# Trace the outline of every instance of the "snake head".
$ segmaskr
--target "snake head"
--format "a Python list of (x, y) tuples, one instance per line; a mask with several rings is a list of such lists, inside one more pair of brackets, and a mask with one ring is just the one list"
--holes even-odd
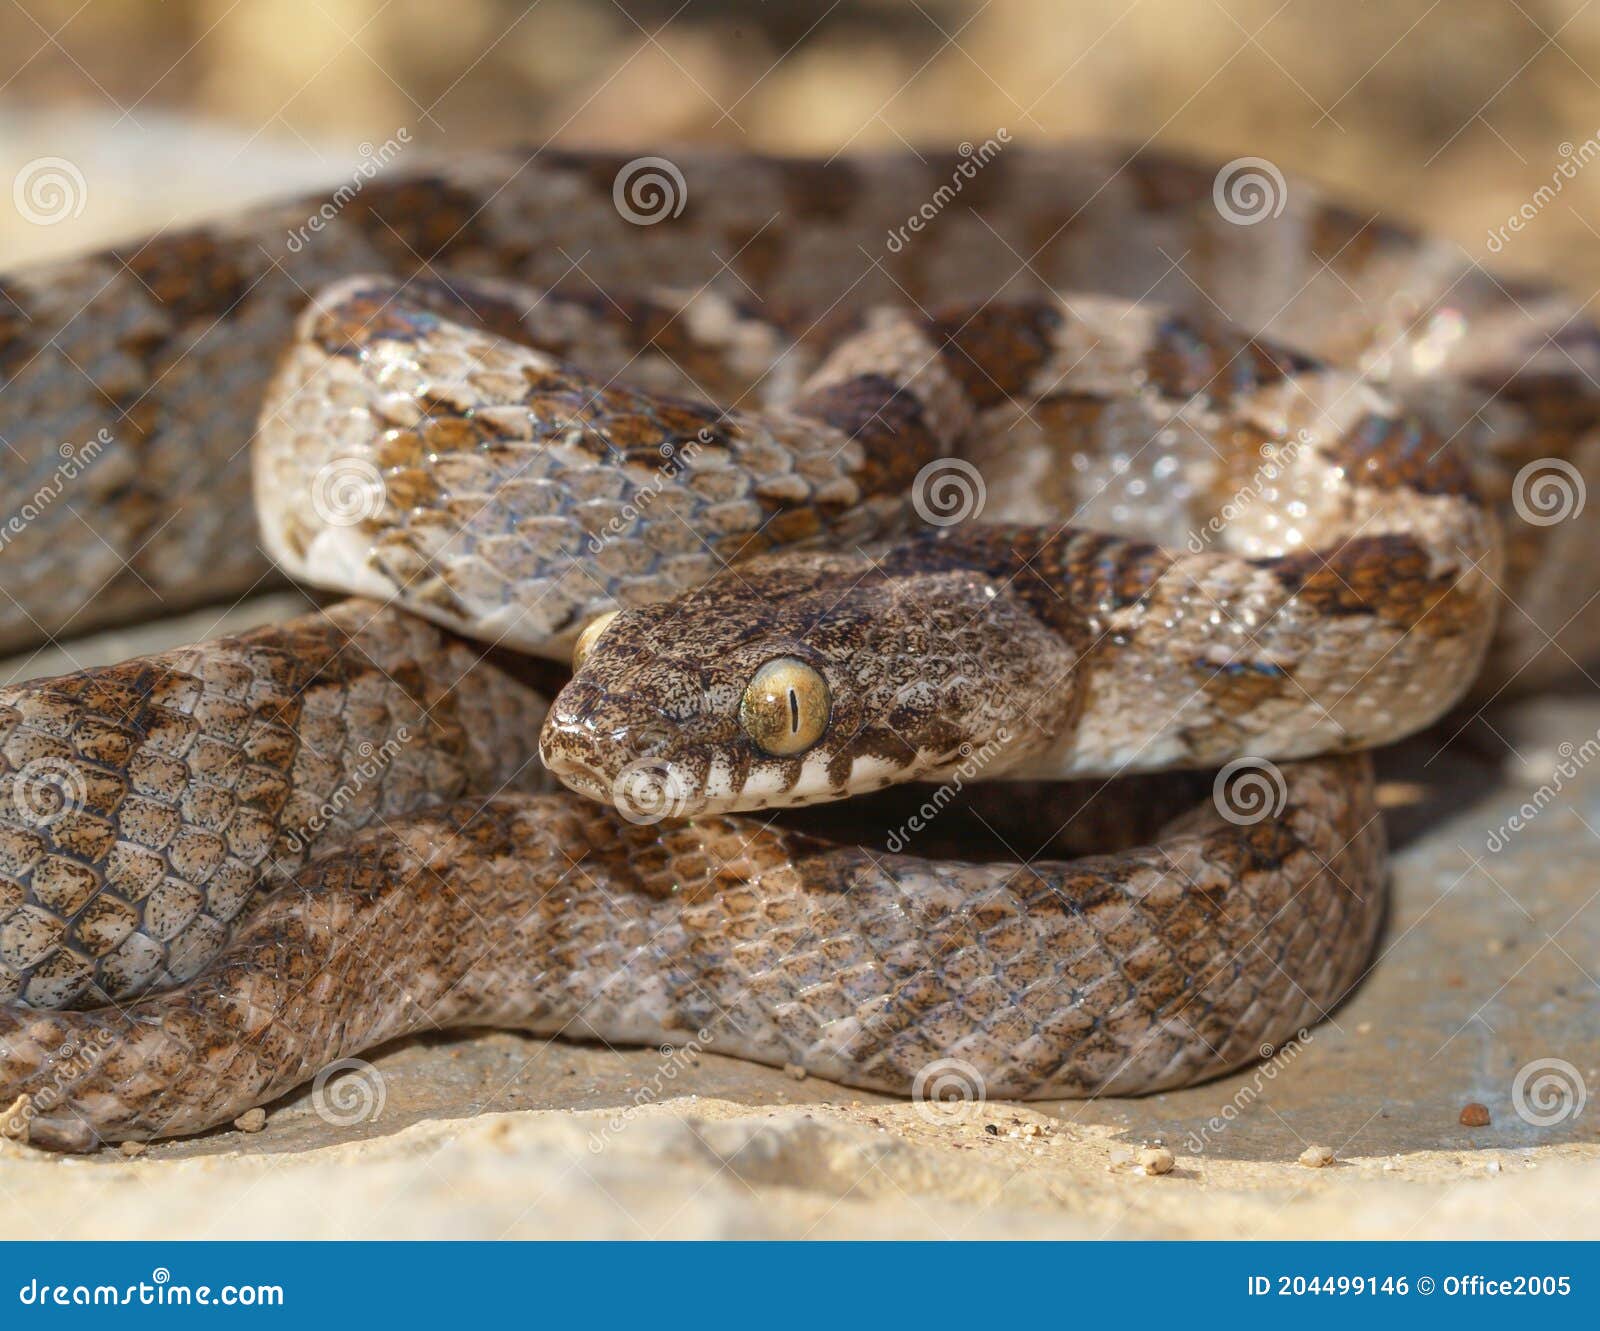
[(678, 598), (616, 613), (584, 635), (572, 680), (554, 701), (540, 740), (544, 763), (563, 783), (640, 821), (827, 801), (978, 764), (991, 776), (1032, 754), (1044, 734), (1028, 717), (1047, 683), (1058, 691), (1072, 674), (1061, 643), (980, 571), (961, 567), (900, 571), (863, 555), (790, 554), (751, 561)]

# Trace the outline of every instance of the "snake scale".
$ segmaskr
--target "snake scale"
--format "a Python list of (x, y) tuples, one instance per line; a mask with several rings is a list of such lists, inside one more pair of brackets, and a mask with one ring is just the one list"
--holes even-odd
[[(931, 1070), (953, 1064), (986, 1095), (1042, 1097), (1146, 1092), (1221, 1073), (1322, 1016), (1362, 974), (1383, 911), (1383, 841), (1367, 750), (1428, 724), (1467, 692), (1537, 686), (1598, 645), (1592, 515), (1542, 516), (1537, 470), (1582, 482), (1595, 472), (1600, 337), (1561, 293), (1487, 273), (1457, 248), (1331, 204), (1293, 183), (1269, 215), (1241, 218), (1214, 168), (1101, 148), (1011, 149), (976, 166), (969, 154), (807, 162), (688, 152), (665, 160), (495, 153), (372, 180), (335, 210), (301, 200), (0, 279), (0, 490), (9, 506), (0, 641), (8, 647), (241, 593), (274, 574), (352, 596), (300, 621), (0, 691), (0, 1128), (60, 1150), (205, 1130), (399, 1034), (476, 1023), (623, 1042), (681, 1041), (893, 1093), (921, 1093)], [(1160, 811), (1111, 785), (1095, 804), (1121, 832), (1098, 854), (1017, 861), (931, 854), (902, 823), (881, 849), (758, 810), (836, 800), (908, 781), (1024, 780), (1223, 768)], [(634, 190), (641, 161), (668, 202), (647, 216)]]

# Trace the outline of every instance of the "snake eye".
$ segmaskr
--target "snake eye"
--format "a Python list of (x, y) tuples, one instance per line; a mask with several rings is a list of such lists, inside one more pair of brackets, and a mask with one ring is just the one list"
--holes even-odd
[(595, 643), (619, 613), (616, 609), (601, 614), (588, 623), (581, 632), (574, 645), (572, 655), (572, 670), (575, 672), (580, 669), (585, 659)]
[(817, 742), (827, 728), (831, 706), (830, 691), (822, 675), (810, 665), (791, 657), (779, 657), (764, 664), (753, 676), (742, 697), (739, 712), (740, 723), (751, 740), (765, 753), (775, 756), (796, 755)]

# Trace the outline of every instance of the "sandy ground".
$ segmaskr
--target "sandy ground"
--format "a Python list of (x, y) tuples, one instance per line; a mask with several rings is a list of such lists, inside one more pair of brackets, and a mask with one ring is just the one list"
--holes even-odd
[[(494, 1032), (416, 1039), (387, 1049), (316, 1095), (303, 1090), (269, 1107), (262, 1131), (227, 1130), (124, 1155), (58, 1160), (9, 1143), (0, 1152), (0, 1237), (729, 1236), (1600, 1237), (1600, 1118), (1586, 1097), (1600, 1086), (1599, 918), (1591, 856), (1600, 819), (1600, 771), (1579, 771), (1558, 799), (1493, 852), (1488, 839), (1549, 778), (1556, 763), (1600, 732), (1600, 700), (1553, 697), (1496, 708), (1453, 735), (1450, 726), (1383, 756), (1384, 794), (1396, 852), (1391, 913), (1371, 976), (1330, 1019), (1247, 1072), (1174, 1094), (1084, 1103), (913, 1105), (690, 1050), (612, 1050)], [(72, 645), (71, 656), (85, 664), (290, 613), (298, 599), (291, 594)], [(1520, 1070), (1553, 1058), (1574, 1069), (1548, 1097), (1515, 1091)], [(1174, 1153), (1175, 1169), (1159, 1177), (1140, 1171), (1137, 1152), (1159, 1142)], [(1336, 1163), (1314, 1170), (1297, 1162), (1314, 1145), (1331, 1149)], [(26, 662), (25, 675), (60, 669), (64, 660), (43, 654)], [(1484, 1106), (1487, 1125), (1462, 1126), (1465, 1105)]]

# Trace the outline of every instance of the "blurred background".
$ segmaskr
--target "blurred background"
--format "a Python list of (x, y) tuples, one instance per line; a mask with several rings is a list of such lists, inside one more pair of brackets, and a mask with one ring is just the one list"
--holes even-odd
[[(1222, 160), (1247, 153), (1330, 183), (1361, 204), (1448, 231), (1478, 258), (1520, 271), (1554, 271), (1585, 296), (1600, 278), (1600, 7), (1589, 0), (932, 0), (311, 0), (9, 0), (0, 11), (0, 183), (42, 157), (70, 161), (85, 179), (81, 209), (47, 227), (0, 207), (3, 267), (218, 211), (249, 197), (341, 179), (368, 146), (407, 130), (413, 143), (455, 154), (481, 144), (656, 147), (691, 141), (814, 154), (982, 139), (1003, 126), (1019, 141), (1095, 135), (1186, 149)], [(1556, 177), (1563, 187), (1497, 252), (1487, 237)]]

